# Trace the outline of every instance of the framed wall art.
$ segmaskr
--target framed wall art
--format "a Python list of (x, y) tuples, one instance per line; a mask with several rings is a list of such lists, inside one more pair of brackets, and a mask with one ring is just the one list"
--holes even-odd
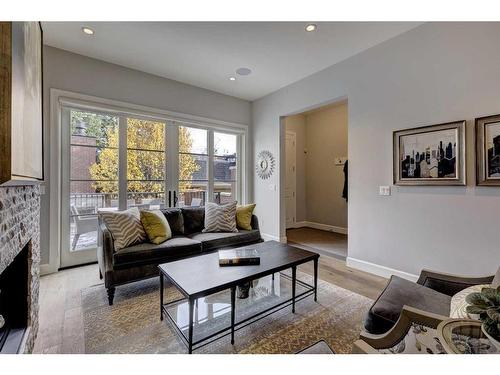
[(496, 115), (478, 118), (475, 120), (476, 142), (476, 181), (477, 185), (494, 186), (500, 186), (500, 115)]
[(466, 151), (465, 132), (465, 120), (453, 122), (402, 130), (393, 132), (393, 156), (394, 184), (399, 185), (466, 185), (466, 160), (465, 155)]

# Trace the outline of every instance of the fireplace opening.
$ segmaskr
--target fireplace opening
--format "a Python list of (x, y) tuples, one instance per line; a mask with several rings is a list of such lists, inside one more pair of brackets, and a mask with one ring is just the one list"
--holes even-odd
[(28, 257), (31, 244), (30, 241), (14, 259), (11, 263), (0, 276), (0, 353), (16, 353), (18, 352), (26, 330), (28, 321)]

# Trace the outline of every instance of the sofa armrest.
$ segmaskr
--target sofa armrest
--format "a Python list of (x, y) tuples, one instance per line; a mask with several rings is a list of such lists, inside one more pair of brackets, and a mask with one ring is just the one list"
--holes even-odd
[(466, 277), (444, 273), (440, 273), (423, 269), (416, 283), (430, 288), (441, 293), (451, 296), (470, 286), (485, 284), (490, 284), (493, 280), (494, 276), (476, 277)]
[(97, 250), (97, 256), (100, 270), (103, 276), (104, 276), (105, 284), (110, 275), (109, 275), (113, 270), (114, 239), (111, 233), (103, 221), (100, 218), (99, 223), (99, 227), (101, 234), (101, 238), (100, 245)]
[(259, 224), (258, 219), (256, 215), (252, 215), (251, 221), (251, 225), (252, 229), (257, 230), (261, 229), (259, 228)]

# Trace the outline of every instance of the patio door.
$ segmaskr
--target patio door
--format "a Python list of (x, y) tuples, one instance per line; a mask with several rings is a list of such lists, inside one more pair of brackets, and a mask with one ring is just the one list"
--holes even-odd
[(141, 116), (128, 113), (99, 111), (63, 106), (61, 114), (61, 211), (60, 268), (95, 262), (101, 238), (98, 225), (98, 212), (103, 211), (116, 211), (134, 207), (141, 209), (158, 209), (168, 207), (201, 206), (208, 202), (225, 203), (241, 199), (241, 164), (242, 134), (228, 131), (215, 130), (207, 126)]
[(62, 108), (62, 173), (61, 190), (62, 194), (61, 247), (60, 267), (68, 267), (97, 261), (96, 251), (100, 241), (98, 222), (98, 212), (103, 211), (116, 211), (134, 207), (142, 209), (158, 209), (174, 205), (178, 186), (177, 179), (178, 154), (177, 147), (178, 129), (173, 123), (109, 113), (105, 113), (69, 108)]

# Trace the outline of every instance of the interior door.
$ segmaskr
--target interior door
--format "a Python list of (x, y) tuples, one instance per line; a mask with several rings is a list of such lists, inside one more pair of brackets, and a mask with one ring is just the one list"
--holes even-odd
[(286, 149), (285, 153), (286, 159), (285, 193), (286, 221), (286, 228), (294, 227), (296, 220), (296, 133), (292, 132), (286, 132)]

